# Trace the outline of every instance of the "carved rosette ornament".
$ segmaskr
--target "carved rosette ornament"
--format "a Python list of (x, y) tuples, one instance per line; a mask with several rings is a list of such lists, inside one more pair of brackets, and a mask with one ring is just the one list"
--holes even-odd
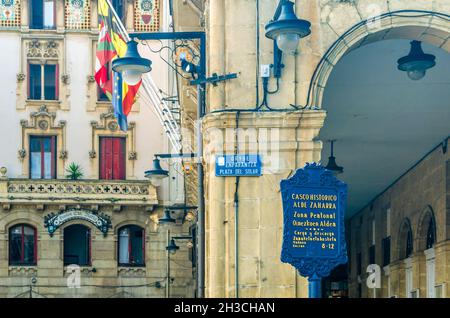
[(26, 76), (24, 73), (18, 73), (17, 76), (17, 82), (23, 82), (25, 80)]
[(61, 152), (60, 150), (59, 157), (59, 158), (64, 160), (68, 158), (68, 151), (66, 150), (62, 150)]
[(18, 157), (22, 160), (25, 158), (27, 153), (25, 149), (20, 149), (18, 152)]

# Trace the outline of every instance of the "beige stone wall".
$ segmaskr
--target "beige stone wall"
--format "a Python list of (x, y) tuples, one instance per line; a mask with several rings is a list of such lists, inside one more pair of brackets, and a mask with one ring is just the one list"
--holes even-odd
[[(272, 18), (278, 2), (271, 0), (243, 0), (223, 1), (207, 0), (205, 11), (205, 29), (208, 41), (208, 74), (238, 73), (238, 78), (214, 86), (209, 85), (207, 91), (207, 110), (211, 112), (203, 121), (206, 174), (207, 260), (206, 295), (210, 297), (236, 297), (234, 271), (236, 264), (234, 257), (234, 200), (236, 179), (232, 178), (217, 178), (209, 158), (223, 150), (221, 137), (227, 127), (236, 127), (236, 109), (253, 110), (261, 104), (263, 94), (262, 81), (259, 77), (259, 64), (273, 64), (273, 42), (265, 37), (264, 27)], [(269, 106), (274, 109), (291, 109), (291, 105), (305, 105), (314, 109), (321, 108), (322, 98), (329, 75), (338, 61), (345, 53), (371, 42), (393, 38), (419, 39), (448, 50), (448, 23), (433, 16), (394, 16), (393, 12), (400, 10), (425, 10), (450, 13), (450, 1), (430, 1), (422, 2), (378, 0), (372, 1), (295, 0), (298, 17), (311, 21), (313, 31), (309, 37), (302, 39), (296, 56), (283, 56), (284, 67), (279, 92), (268, 97)], [(283, 147), (280, 157), (283, 162), (281, 174), (264, 173), (261, 178), (241, 178), (239, 189), (240, 202), (239, 241), (239, 297), (281, 296), (292, 297), (306, 295), (304, 280), (297, 279), (293, 269), (279, 262), (281, 206), (278, 184), (281, 179), (288, 176), (289, 172), (301, 167), (307, 161), (320, 161), (321, 144), (313, 141), (323, 123), (324, 113), (318, 111), (313, 127), (303, 123), (310, 123), (311, 118), (300, 112), (276, 112), (240, 113), (239, 127), (257, 129), (263, 127), (279, 128), (282, 132), (276, 139)], [(260, 140), (243, 142), (237, 150), (242, 153), (248, 147), (265, 145)], [(380, 24), (363, 23), (352, 32), (346, 32), (359, 23), (371, 17), (379, 17), (374, 21)], [(272, 77), (269, 81), (269, 88), (275, 87), (276, 81)], [(273, 217), (267, 229), (266, 216)], [(211, 133), (210, 128), (216, 128), (216, 133)], [(232, 153), (237, 149), (226, 147)], [(291, 119), (298, 122), (291, 125)], [(279, 244), (275, 249), (273, 242)]]
[(372, 243), (372, 220), (375, 219), (376, 229), (375, 260), (377, 264), (383, 267), (382, 239), (387, 236), (387, 222), (386, 211), (390, 209), (391, 262), (388, 268), (382, 269), (382, 289), (377, 291), (377, 297), (389, 297), (386, 270), (390, 273), (390, 282), (391, 296), (406, 297), (404, 252), (406, 240), (401, 227), (406, 219), (410, 221), (413, 237), (413, 251), (411, 262), (413, 274), (412, 289), (419, 289), (419, 297), (426, 297), (426, 257), (424, 251), (426, 247), (426, 235), (428, 224), (427, 217), (431, 210), (436, 222), (436, 242), (434, 249), (436, 259), (435, 278), (436, 285), (445, 283), (447, 298), (449, 294), (449, 272), (448, 253), (450, 246), (448, 226), (449, 220), (449, 168), (450, 152), (443, 153), (443, 149), (440, 145), (431, 153), (370, 203), (367, 207), (351, 218), (349, 222), (351, 259), (349, 289), (351, 297), (358, 297), (357, 253), (362, 252), (362, 273), (360, 277), (363, 297), (372, 297), (374, 292), (366, 287), (366, 269), (369, 263), (369, 248)]
[[(293, 267), (280, 261), (280, 255), (282, 239), (282, 209), (279, 185), (281, 180), (293, 173), (295, 168), (302, 166), (307, 162), (319, 161), (321, 142), (313, 141), (323, 123), (325, 115), (323, 111), (306, 111), (300, 112), (261, 114), (243, 111), (236, 120), (236, 114), (228, 113), (220, 113), (207, 115), (204, 120), (205, 142), (205, 172), (208, 177), (205, 181), (206, 205), (206, 297), (236, 297), (236, 283), (239, 289), (238, 297), (307, 297), (306, 279), (299, 277)], [(217, 154), (234, 153), (236, 148), (240, 154), (247, 150), (251, 153), (260, 153), (264, 159), (263, 167), (263, 176), (254, 178), (240, 177), (237, 193), (239, 199), (237, 216), (238, 224), (238, 253), (236, 262), (235, 217), (234, 197), (236, 189), (236, 177), (214, 177), (215, 171), (214, 159)], [(242, 134), (234, 143), (236, 123), (247, 138), (241, 140)], [(236, 282), (234, 270), (238, 266), (238, 281)]]
[[(152, 213), (138, 207), (129, 207), (125, 206), (119, 211), (113, 211), (112, 207), (101, 207), (99, 211), (111, 216), (112, 226), (106, 236), (90, 223), (83, 221), (71, 221), (62, 225), (51, 238), (44, 224), (44, 216), (51, 212), (58, 213), (58, 206), (50, 206), (44, 211), (37, 211), (33, 205), (15, 205), (9, 210), (0, 210), (0, 297), (14, 297), (29, 290), (31, 280), (34, 276), (38, 281), (33, 285), (33, 297), (99, 297), (103, 298), (114, 297), (165, 297), (166, 293), (167, 261), (167, 254), (165, 248), (167, 244), (167, 226), (160, 225), (156, 226), (154, 221), (157, 215), (162, 216), (162, 208)], [(82, 224), (88, 226), (91, 230), (91, 250), (92, 266), (81, 268), (81, 288), (67, 288), (67, 271), (63, 264), (63, 229), (72, 224)], [(37, 252), (38, 257), (37, 266), (10, 266), (8, 261), (9, 241), (8, 233), (11, 227), (22, 222), (36, 227), (38, 239)], [(117, 258), (118, 248), (118, 229), (125, 225), (137, 225), (145, 229), (145, 267), (119, 267)], [(189, 258), (190, 251), (186, 245), (186, 241), (176, 242), (180, 247), (176, 254), (171, 257), (171, 277), (173, 281), (171, 285), (171, 297), (195, 297), (195, 282), (192, 271), (192, 264)], [(189, 223), (170, 226), (171, 236), (177, 236), (189, 234)], [(150, 284), (150, 286), (138, 287), (133, 286)], [(22, 297), (29, 297), (29, 293), (25, 293)], [(160, 283), (160, 287), (155, 286), (156, 281)], [(91, 272), (94, 267), (96, 272)]]

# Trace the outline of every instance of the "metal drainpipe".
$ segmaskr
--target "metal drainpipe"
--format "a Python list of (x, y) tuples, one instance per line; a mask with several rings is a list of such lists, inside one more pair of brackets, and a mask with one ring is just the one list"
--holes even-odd
[(234, 237), (235, 239), (235, 282), (236, 298), (239, 298), (239, 263), (238, 238), (239, 240), (238, 232), (239, 228), (238, 227), (239, 223), (238, 221), (239, 199), (238, 193), (239, 181), (239, 176), (237, 176), (236, 179), (236, 188), (234, 196), (234, 211), (235, 225), (234, 223), (235, 229)]
[[(238, 175), (235, 182), (234, 205), (234, 225), (235, 229), (234, 233), (235, 247), (235, 297), (239, 299), (239, 252), (238, 248), (239, 236), (238, 234), (239, 226), (238, 211), (239, 213), (239, 197), (238, 192), (240, 179)], [(240, 111), (236, 111), (236, 126), (235, 149), (235, 155), (239, 154), (238, 153), (239, 147), (238, 142), (239, 142), (238, 138), (238, 134), (239, 122)]]
[[(166, 267), (167, 274), (166, 281), (167, 279), (166, 286), (166, 298), (170, 298), (170, 259), (170, 251), (166, 248), (167, 254), (167, 269)], [(167, 232), (167, 243), (166, 247), (170, 245), (170, 229), (168, 229)]]
[(197, 233), (198, 237), (198, 241), (197, 284), (197, 298), (205, 298), (205, 214), (204, 191), (204, 187), (203, 182), (204, 178), (204, 174), (202, 162), (203, 148), (203, 137), (201, 120), (203, 116), (203, 88), (200, 83), (197, 87), (197, 154), (198, 163), (197, 161), (198, 176), (198, 229)]

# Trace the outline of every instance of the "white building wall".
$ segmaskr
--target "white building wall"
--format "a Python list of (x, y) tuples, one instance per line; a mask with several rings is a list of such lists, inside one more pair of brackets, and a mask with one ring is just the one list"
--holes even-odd
[[(68, 154), (66, 165), (72, 162), (80, 164), (84, 172), (84, 178), (91, 179), (98, 179), (98, 167), (90, 157), (92, 128), (90, 121), (100, 121), (100, 115), (105, 110), (88, 111), (88, 76), (94, 75), (92, 69), (95, 62), (91, 44), (96, 35), (91, 32), (64, 32), (65, 38), (66, 56), (65, 63), (60, 63), (60, 76), (67, 73), (70, 77), (69, 98), (70, 111), (57, 110), (55, 124), (61, 120), (67, 121), (66, 128), (66, 147)], [(46, 34), (55, 34), (55, 31), (28, 31), (24, 32), (0, 29), (0, 165), (8, 168), (8, 178), (27, 178), (28, 171), (22, 171), (22, 164), (18, 157), (21, 141), (21, 131), (20, 120), (30, 120), (30, 113), (38, 110), (38, 107), (26, 107), (24, 111), (16, 109), (17, 74), (21, 72), (21, 58), (24, 54), (21, 50), (21, 36), (26, 34), (40, 36)], [(136, 123), (136, 143), (137, 159), (134, 163), (134, 174), (128, 179), (143, 179), (145, 171), (152, 168), (153, 154), (169, 152), (167, 138), (157, 117), (152, 109), (153, 105), (147, 105), (139, 99), (127, 121)], [(158, 55), (141, 46), (140, 53), (152, 60), (152, 75), (158, 87), (165, 92), (169, 91), (168, 66)], [(164, 184), (159, 190), (160, 200), (175, 200), (175, 196), (180, 189), (180, 180), (172, 180), (173, 188), (171, 199), (169, 196), (169, 180), (165, 180)], [(161, 27), (162, 30), (168, 30), (169, 15), (165, 14)], [(22, 70), (26, 73), (26, 58), (24, 58)], [(24, 88), (28, 85), (28, 73), (24, 81)], [(163, 167), (168, 168), (167, 162), (162, 161)], [(58, 19), (62, 19), (62, 12), (58, 12)], [(162, 12), (168, 11), (163, 8)]]

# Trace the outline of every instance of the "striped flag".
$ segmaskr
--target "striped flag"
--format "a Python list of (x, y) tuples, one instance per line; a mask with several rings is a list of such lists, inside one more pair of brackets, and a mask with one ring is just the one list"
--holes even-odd
[(114, 74), (111, 68), (112, 62), (115, 58), (124, 56), (126, 52), (127, 46), (125, 41), (120, 34), (119, 22), (114, 15), (112, 9), (106, 0), (98, 0), (98, 7), (99, 29), (99, 36), (96, 54), (96, 62), (95, 79), (100, 88), (111, 101), (114, 108), (114, 112), (121, 130), (127, 131), (127, 117), (136, 99), (136, 96), (141, 83), (131, 86), (122, 81), (120, 74)]

